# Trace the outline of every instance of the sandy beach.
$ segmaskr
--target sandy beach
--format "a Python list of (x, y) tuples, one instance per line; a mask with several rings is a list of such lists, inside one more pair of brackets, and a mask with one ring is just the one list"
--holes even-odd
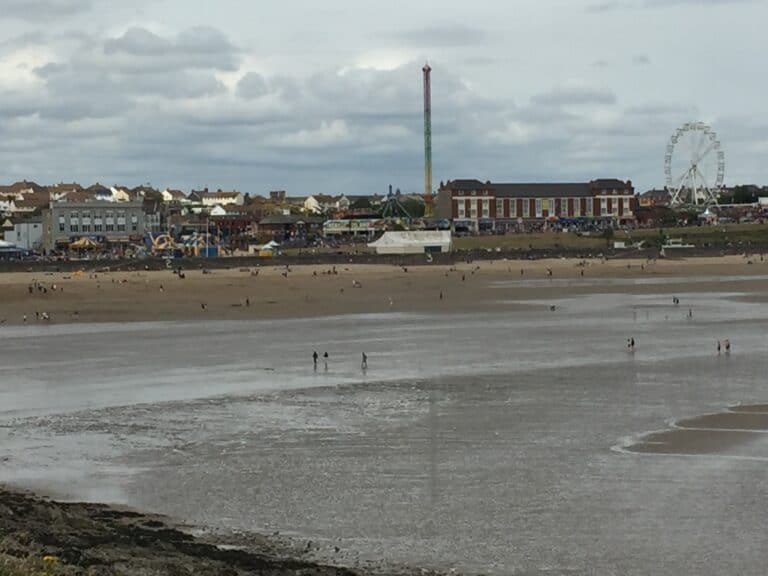
[[(0, 383), (0, 526), (0, 574), (7, 553), (38, 565), (45, 554), (58, 557), (61, 574), (79, 574), (93, 567), (103, 574), (180, 573), (192, 565), (200, 574), (464, 574), (556, 573), (763, 574), (763, 509), (754, 505), (765, 491), (761, 473), (768, 456), (768, 413), (763, 386), (768, 263), (733, 256), (671, 260), (599, 260), (477, 261), (448, 266), (341, 265), (245, 268), (148, 272), (0, 273), (0, 331), (5, 357)], [(712, 559), (706, 553), (718, 545), (738, 552), (738, 566), (730, 555)], [(731, 339), (732, 354), (716, 353), (717, 340)], [(330, 360), (313, 366), (311, 351), (330, 352)], [(739, 517), (731, 532), (722, 531), (725, 517)], [(360, 351), (370, 354), (370, 368), (361, 368)], [(636, 351), (625, 347), (630, 335), (638, 341)], [(25, 495), (24, 489), (55, 500)]]
[[(183, 277), (168, 271), (44, 273), (7, 273), (0, 276), (0, 320), (10, 325), (37, 322), (45, 312), (52, 323), (122, 321), (291, 318), (389, 312), (479, 312), (492, 310), (499, 297), (499, 282), (506, 288), (505, 297), (521, 300), (615, 291), (615, 286), (600, 284), (597, 280), (626, 279), (619, 289), (627, 294), (679, 291), (705, 292), (723, 284), (722, 277), (733, 276), (728, 281), (729, 288), (749, 293), (749, 298), (764, 299), (768, 283), (758, 277), (768, 273), (768, 263), (748, 260), (740, 255), (672, 260), (593, 260), (477, 261), (449, 266), (425, 266), (400, 267), (388, 265), (308, 266), (283, 267), (269, 266), (214, 270), (184, 270)], [(647, 280), (655, 278), (666, 278), (662, 286)]]

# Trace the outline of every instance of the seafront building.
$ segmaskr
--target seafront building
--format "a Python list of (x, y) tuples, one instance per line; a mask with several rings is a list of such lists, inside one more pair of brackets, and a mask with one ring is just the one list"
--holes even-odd
[(143, 242), (145, 234), (151, 231), (151, 216), (145, 212), (144, 203), (139, 201), (117, 203), (108, 201), (94, 200), (81, 202), (52, 202), (47, 209), (43, 210), (43, 246), (45, 250), (50, 251), (67, 245), (74, 240), (85, 237), (101, 243), (117, 246)]
[(565, 219), (625, 224), (634, 222), (632, 204), (634, 197), (634, 189), (631, 182), (614, 179), (599, 179), (584, 183), (495, 183), (473, 179), (459, 179), (442, 183), (437, 193), (436, 214), (438, 218), (452, 220), (455, 229), (464, 229), (471, 232), (504, 232), (524, 226)]

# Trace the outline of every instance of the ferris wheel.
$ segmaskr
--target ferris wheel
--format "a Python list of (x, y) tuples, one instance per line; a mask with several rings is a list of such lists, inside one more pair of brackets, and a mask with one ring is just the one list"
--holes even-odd
[(703, 122), (685, 123), (675, 131), (667, 147), (665, 162), (666, 185), (671, 195), (671, 205), (676, 206), (687, 204), (698, 205), (717, 204), (717, 193), (723, 185), (725, 165), (725, 156), (715, 132)]

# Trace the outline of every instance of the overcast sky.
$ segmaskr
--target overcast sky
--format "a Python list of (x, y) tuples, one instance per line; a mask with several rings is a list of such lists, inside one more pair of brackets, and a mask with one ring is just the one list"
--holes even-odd
[(640, 191), (664, 184), (663, 163), (666, 144), (674, 130), (684, 122), (702, 120), (717, 132), (726, 154), (726, 183), (768, 183), (768, 132), (765, 64), (767, 0), (389, 0), (215, 0), (0, 0), (0, 184), (24, 178), (46, 183), (75, 180), (84, 183), (232, 188), (260, 195), (281, 188), (292, 194), (331, 193), (364, 194), (384, 192), (389, 184), (409, 192), (423, 189), (422, 85), (421, 68), (427, 59), (433, 67), (434, 181), (471, 177), (500, 181), (581, 181), (599, 177), (631, 179)]

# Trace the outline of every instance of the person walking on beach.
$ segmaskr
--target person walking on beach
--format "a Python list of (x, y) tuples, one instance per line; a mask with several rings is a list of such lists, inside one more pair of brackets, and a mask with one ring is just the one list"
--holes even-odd
[(631, 338), (630, 339), (630, 347), (633, 352), (635, 348), (635, 341), (633, 337)]
[(313, 351), (313, 363), (316, 369), (318, 360), (318, 355), (317, 351)]
[(367, 356), (365, 352), (362, 352), (362, 359), (361, 368), (364, 370), (368, 369)]
[(717, 344), (717, 354), (720, 355), (721, 353), (721, 343), (718, 339)]
[(731, 348), (731, 344), (729, 339), (726, 339), (725, 342), (725, 350), (726, 354), (730, 354)]

